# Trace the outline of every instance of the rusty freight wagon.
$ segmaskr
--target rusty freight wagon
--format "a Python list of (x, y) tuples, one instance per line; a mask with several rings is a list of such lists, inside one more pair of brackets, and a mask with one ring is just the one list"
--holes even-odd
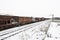
[(22, 25), (27, 24), (32, 22), (32, 17), (19, 17), (19, 21), (20, 25)]
[(8, 29), (14, 27), (18, 26), (17, 21), (18, 23), (18, 17), (14, 16), (10, 16), (4, 15), (0, 15), (0, 30)]

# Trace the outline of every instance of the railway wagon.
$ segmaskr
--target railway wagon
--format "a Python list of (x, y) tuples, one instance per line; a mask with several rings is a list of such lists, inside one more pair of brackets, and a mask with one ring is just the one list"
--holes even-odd
[(19, 24), (22, 25), (32, 23), (32, 17), (19, 17)]
[(35, 20), (36, 22), (43, 21), (46, 19), (44, 18), (40, 18), (36, 17)]
[(18, 26), (20, 25), (17, 25), (18, 19), (18, 17), (16, 16), (10, 16), (4, 15), (0, 15), (0, 30), (2, 30), (15, 27)]
[(13, 22), (18, 22), (18, 17), (16, 16), (10, 16), (4, 15), (0, 15), (0, 25), (9, 24), (11, 24)]

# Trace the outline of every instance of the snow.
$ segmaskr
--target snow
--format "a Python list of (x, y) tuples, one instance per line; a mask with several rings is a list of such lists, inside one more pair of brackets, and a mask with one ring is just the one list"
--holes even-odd
[[(26, 25), (14, 28), (13, 28), (6, 30), (0, 32), (0, 38), (1, 39), (6, 38), (4, 37), (9, 37), (5, 39), (3, 40), (7, 40), (44, 40), (42, 39), (47, 40), (60, 40), (60, 23), (58, 22), (51, 22), (46, 20), (46, 21), (39, 22)], [(9, 36), (13, 34), (15, 34), (16, 32), (17, 34), (10, 37), (7, 36)], [(5, 33), (10, 33), (8, 34)], [(2, 34), (6, 34), (6, 35), (5, 35)], [(1, 35), (2, 35), (3, 35), (2, 37)], [(49, 27), (49, 25), (50, 25), (50, 26)], [(46, 33), (47, 33), (47, 34), (46, 35)]]
[[(47, 40), (60, 40), (60, 23), (58, 22), (54, 22), (46, 21), (42, 21), (44, 22), (39, 22), (27, 25), (20, 27), (13, 28), (8, 30), (2, 31), (0, 33), (1, 36), (2, 34), (9, 33), (9, 31), (14, 33), (11, 33), (7, 35), (0, 37), (0, 39), (1, 39), (8, 36), (16, 33), (19, 33), (15, 35), (5, 39), (3, 40), (44, 40), (42, 39)], [(50, 27), (49, 25), (50, 23)], [(14, 30), (15, 32), (13, 32)], [(46, 33), (47, 31), (47, 35)], [(19, 31), (16, 31), (17, 30)], [(21, 31), (21, 32), (20, 33), (20, 31)], [(5, 32), (5, 33), (4, 33), (4, 32)]]
[[(48, 36), (46, 36), (45, 40), (60, 40), (60, 26), (58, 24), (60, 24), (60, 23), (57, 22), (51, 22), (51, 24), (47, 33)], [(48, 37), (49, 36), (49, 37)]]

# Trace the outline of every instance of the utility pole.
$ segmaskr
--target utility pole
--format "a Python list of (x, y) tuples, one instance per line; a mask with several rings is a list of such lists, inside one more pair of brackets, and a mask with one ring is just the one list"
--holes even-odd
[(54, 14), (52, 14), (52, 23), (54, 20)]

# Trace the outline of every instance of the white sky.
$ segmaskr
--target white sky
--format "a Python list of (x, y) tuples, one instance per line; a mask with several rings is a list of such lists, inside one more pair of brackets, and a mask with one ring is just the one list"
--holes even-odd
[(59, 13), (60, 15), (60, 0), (0, 0), (0, 14), (7, 14), (14, 15), (23, 16), (27, 16), (40, 17), (49, 17), (49, 15), (54, 14), (56, 15), (54, 16), (59, 16), (60, 17)]

